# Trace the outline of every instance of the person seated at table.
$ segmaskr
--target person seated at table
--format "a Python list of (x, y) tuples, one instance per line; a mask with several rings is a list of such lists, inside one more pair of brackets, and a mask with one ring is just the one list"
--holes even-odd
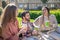
[(18, 10), (16, 6), (14, 5), (16, 4), (11, 4), (13, 3), (9, 4), (4, 8), (3, 15), (2, 24), (1, 22), (2, 28), (2, 34), (3, 40), (19, 40), (19, 36), (16, 35), (19, 33), (18, 22), (16, 18), (18, 14), (17, 10), (18, 12)]
[(35, 22), (33, 23), (35, 27), (39, 28), (40, 30), (39, 29), (40, 32), (38, 33), (43, 32), (47, 32), (47, 36), (48, 35), (53, 38), (57, 40), (60, 40), (60, 29), (59, 31), (60, 27), (59, 29), (58, 25), (55, 15), (50, 14), (50, 11), (48, 7), (43, 7), (42, 10), (42, 15), (35, 19)]
[(43, 7), (42, 10), (42, 15), (36, 18), (33, 24), (34, 24), (35, 27), (40, 28), (41, 32), (43, 29), (44, 31), (47, 30), (45, 31), (51, 30), (57, 28), (58, 25), (55, 15), (50, 14), (50, 11), (48, 7)]
[[(26, 32), (25, 30), (26, 33), (22, 32), (24, 33), (20, 34), (20, 38), (22, 35), (23, 39), (22, 40), (24, 39), (25, 40), (24, 37), (27, 37), (26, 40), (31, 37), (32, 39), (34, 39), (30, 36), (32, 36), (32, 33), (35, 32), (36, 32), (35, 35), (37, 35), (37, 32), (34, 30), (33, 22), (32, 24), (30, 21), (30, 14), (27, 10), (26, 12), (24, 12), (21, 14), (22, 18), (21, 26), (22, 28), (20, 29), (25, 28), (26, 28)], [(31, 40), (31, 39), (30, 38), (30, 40)]]

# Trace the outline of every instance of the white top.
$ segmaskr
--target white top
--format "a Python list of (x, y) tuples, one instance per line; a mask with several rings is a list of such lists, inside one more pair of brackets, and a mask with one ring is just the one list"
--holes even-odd
[[(37, 18), (35, 20), (33, 24), (35, 27), (40, 28), (41, 27), (43, 15), (42, 15)], [(50, 15), (49, 18), (50, 25), (51, 23), (53, 25), (54, 23), (56, 28), (57, 26), (57, 21), (55, 15)], [(48, 21), (48, 19), (45, 15), (44, 17), (44, 22), (47, 21)]]

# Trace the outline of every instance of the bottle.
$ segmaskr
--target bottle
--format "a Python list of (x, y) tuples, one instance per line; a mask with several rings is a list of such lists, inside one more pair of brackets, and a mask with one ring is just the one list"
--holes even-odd
[(49, 20), (47, 21), (45, 21), (45, 26), (48, 27), (50, 26), (50, 24)]

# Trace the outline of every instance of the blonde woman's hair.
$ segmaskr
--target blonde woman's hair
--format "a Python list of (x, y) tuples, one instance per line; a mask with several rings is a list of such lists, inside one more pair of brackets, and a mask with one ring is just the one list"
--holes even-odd
[(17, 7), (13, 4), (8, 4), (4, 9), (2, 17), (3, 18), (2, 21), (2, 26), (6, 26), (7, 24), (7, 23), (11, 21), (11, 18), (14, 22), (16, 19), (16, 13)]

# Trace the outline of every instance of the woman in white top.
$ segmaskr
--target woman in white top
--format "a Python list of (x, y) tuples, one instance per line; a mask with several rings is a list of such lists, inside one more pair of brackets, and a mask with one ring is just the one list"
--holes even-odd
[(60, 28), (58, 26), (58, 25), (55, 15), (50, 14), (49, 9), (47, 7), (43, 7), (42, 10), (42, 15), (35, 19), (35, 22), (33, 23), (35, 27), (39, 28), (40, 33), (42, 31), (49, 30), (48, 35), (53, 38), (57, 40), (60, 40), (60, 35), (57, 31), (56, 33), (56, 29)]
[(42, 10), (42, 15), (35, 19), (34, 26), (40, 28), (40, 30), (50, 30), (57, 27), (57, 21), (55, 15), (50, 14), (49, 9), (47, 7), (43, 7)]

